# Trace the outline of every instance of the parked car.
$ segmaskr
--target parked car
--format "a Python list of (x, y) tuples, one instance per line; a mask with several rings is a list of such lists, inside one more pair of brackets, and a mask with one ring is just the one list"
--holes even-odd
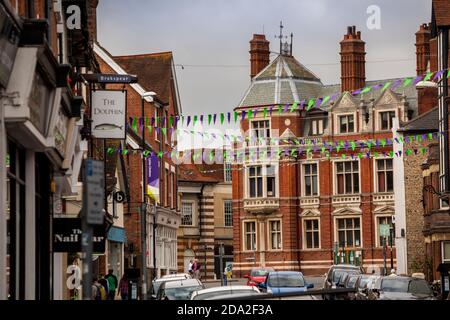
[(431, 289), (425, 279), (403, 276), (385, 276), (378, 279), (372, 289), (373, 294), (377, 300), (434, 300), (435, 298)]
[(159, 289), (162, 284), (168, 281), (173, 281), (187, 279), (191, 279), (191, 276), (187, 274), (184, 274), (180, 275), (175, 275), (171, 277), (170, 276), (170, 275), (163, 276), (162, 278), (159, 278), (152, 281), (152, 287), (151, 298), (152, 300), (156, 299), (156, 296)]
[(371, 293), (376, 281), (380, 278), (380, 276), (372, 274), (365, 274), (360, 276), (357, 282), (357, 290), (355, 298), (357, 300), (369, 300), (369, 293)]
[(186, 273), (177, 273), (173, 274), (168, 274), (161, 277), (160, 279), (175, 278), (181, 278), (179, 277), (190, 279), (188, 278), (192, 278), (190, 274)]
[(249, 279), (247, 281), (247, 285), (250, 286), (256, 286), (260, 283), (262, 283), (265, 281), (266, 277), (269, 272), (273, 272), (276, 271), (272, 268), (252, 268), (250, 274), (247, 274), (242, 277)]
[(205, 288), (201, 281), (197, 279), (180, 279), (182, 280), (167, 281), (161, 284), (158, 290), (156, 297), (157, 300), (189, 300), (192, 292), (204, 289)]
[(255, 286), (237, 285), (235, 286), (225, 286), (209, 288), (196, 291), (192, 292), (190, 299), (193, 300), (209, 300), (215, 297), (229, 295), (229, 296), (238, 295), (248, 295), (257, 294), (261, 291)]
[(313, 284), (307, 284), (302, 273), (294, 271), (279, 271), (277, 272), (270, 272), (267, 276), (265, 282), (257, 284), (259, 288), (268, 293), (272, 293), (274, 296), (279, 295), (285, 293), (300, 292), (304, 292), (308, 290), (307, 289), (315, 287)]
[[(337, 288), (337, 285), (341, 278), (348, 274), (359, 275), (364, 273), (363, 267), (353, 265), (345, 264), (335, 265), (331, 266), (327, 273), (325, 275), (325, 279), (323, 288), (326, 290), (329, 289), (333, 289)], [(325, 294), (322, 299), (329, 300), (334, 299), (333, 295)]]

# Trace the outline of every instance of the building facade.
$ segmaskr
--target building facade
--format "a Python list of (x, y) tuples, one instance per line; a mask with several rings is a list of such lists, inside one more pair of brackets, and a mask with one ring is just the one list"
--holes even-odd
[(8, 161), (0, 163), (1, 192), (0, 251), (0, 299), (46, 299), (61, 298), (60, 277), (67, 272), (63, 270), (64, 256), (54, 252), (52, 227), (55, 217), (65, 214), (64, 198), (73, 194), (77, 187), (82, 158), (87, 146), (81, 142), (80, 131), (86, 101), (82, 84), (76, 80), (79, 74), (93, 69), (93, 57), (90, 44), (96, 31), (92, 29), (92, 8), (97, 6), (97, 1), (78, 1), (77, 5), (87, 14), (80, 18), (80, 29), (69, 30), (66, 25), (68, 1), (0, 1), (0, 12), (3, 24), (1, 39), (1, 83), (0, 156)]
[[(247, 142), (235, 145), (235, 151), (250, 154), (272, 145), (273, 139), (278, 140), (276, 148), (289, 148), (290, 144), (286, 139), (298, 139), (302, 153), (281, 152), (279, 157), (252, 157), (234, 165), (233, 180), (234, 271), (239, 275), (247, 273), (253, 266), (266, 266), (281, 270), (300, 270), (307, 274), (323, 274), (333, 263), (342, 262), (357, 264), (378, 272), (397, 264), (394, 240), (394, 187), (393, 160), (389, 153), (393, 150), (392, 129), (395, 118), (405, 122), (417, 115), (416, 89), (395, 85), (384, 90), (370, 90), (358, 95), (351, 95), (352, 90), (371, 87), (381, 88), (385, 82), (397, 84), (403, 80), (393, 79), (365, 81), (365, 44), (354, 27), (349, 27), (341, 43), (341, 85), (323, 85), (319, 78), (295, 59), (287, 44), (279, 44), (283, 51), (268, 65), (258, 64), (249, 88), (235, 111), (252, 116), (242, 117), (241, 130), (249, 138)], [(251, 61), (268, 61), (259, 55), (268, 55), (268, 43), (263, 35), (255, 35), (251, 42)], [(332, 98), (306, 112), (307, 100), (332, 95)], [(279, 112), (279, 106), (288, 110), (296, 102), (301, 106), (292, 112)], [(380, 225), (387, 226), (389, 235), (380, 236)], [(360, 146), (360, 141), (373, 140), (371, 148)], [(386, 250), (386, 268), (382, 251)], [(357, 148), (350, 148), (353, 140)]]
[(220, 279), (225, 267), (233, 261), (233, 231), (231, 183), (231, 170), (230, 165), (203, 165), (207, 172), (201, 172), (202, 165), (190, 164), (181, 164), (179, 178), (179, 194), (181, 205), (181, 225), (178, 231), (178, 272), (187, 272), (189, 263), (192, 259), (197, 259), (202, 266), (200, 270), (201, 279)]
[[(177, 167), (170, 157), (170, 153), (176, 146), (175, 133), (169, 129), (171, 125), (169, 119), (173, 119), (179, 115), (181, 108), (178, 92), (172, 53), (168, 52), (127, 56), (113, 56), (96, 42), (93, 49), (99, 60), (100, 69), (103, 73), (116, 74), (130, 74), (138, 76), (138, 83), (126, 85), (127, 95), (127, 119), (135, 119), (146, 118), (148, 125), (142, 133), (142, 125), (137, 128), (128, 125), (126, 142), (119, 147), (130, 150), (124, 158), (129, 183), (130, 199), (125, 205), (125, 217), (124, 221), (127, 237), (127, 241), (125, 249), (125, 268), (142, 269), (142, 249), (141, 245), (142, 229), (141, 211), (143, 203), (147, 203), (145, 220), (146, 248), (145, 256), (147, 272), (147, 288), (150, 288), (151, 279), (177, 271), (177, 238), (176, 234), (180, 223), (179, 206), (177, 199)], [(152, 170), (153, 160), (157, 160), (159, 175), (159, 182), (155, 198), (147, 197), (147, 190), (143, 191), (143, 170), (142, 135), (144, 135), (144, 149), (149, 150), (157, 154), (161, 152), (166, 155), (159, 157), (152, 157), (152, 161), (147, 161), (145, 165), (145, 176)], [(122, 89), (123, 85), (109, 85), (108, 89)], [(154, 98), (146, 95), (150, 92), (155, 92)]]

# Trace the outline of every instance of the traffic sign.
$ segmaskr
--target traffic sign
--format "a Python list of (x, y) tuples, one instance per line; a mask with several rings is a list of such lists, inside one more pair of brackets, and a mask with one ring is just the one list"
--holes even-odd
[(88, 224), (97, 225), (103, 224), (104, 214), (103, 215), (104, 197), (104, 165), (102, 161), (87, 159), (85, 162), (84, 179), (83, 183), (84, 189), (84, 200), (85, 208), (86, 220)]

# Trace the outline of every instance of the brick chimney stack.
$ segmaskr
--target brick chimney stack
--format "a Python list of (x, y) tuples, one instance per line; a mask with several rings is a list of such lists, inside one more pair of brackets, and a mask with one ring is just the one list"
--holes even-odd
[[(415, 33), (416, 37), (416, 51), (417, 75), (423, 75), (430, 71), (435, 72), (437, 71), (438, 64), (437, 57), (437, 43), (436, 39), (431, 39), (431, 24), (422, 24), (417, 32)], [(416, 87), (417, 91), (418, 107), (418, 116), (434, 108), (438, 103), (437, 95), (438, 93), (437, 88), (427, 87), (424, 88)]]
[(269, 47), (270, 41), (266, 40), (265, 35), (257, 34), (253, 34), (253, 38), (250, 42), (250, 56), (251, 70), (250, 74), (251, 80), (256, 75), (269, 64), (270, 60), (269, 55), (270, 57), (270, 52)]
[(356, 89), (363, 88), (365, 85), (365, 42), (361, 40), (361, 35), (360, 31), (356, 32), (355, 26), (347, 26), (347, 34), (344, 35), (344, 39), (340, 42), (341, 50), (340, 54), (341, 56), (341, 91), (352, 91)]
[(87, 16), (88, 30), (90, 38), (90, 40), (96, 42), (97, 38), (97, 8), (99, 0), (88, 0), (87, 3)]
[(417, 32), (415, 33), (416, 37), (416, 41), (415, 45), (416, 47), (417, 75), (424, 75), (427, 71), (427, 66), (430, 59), (430, 36), (431, 38), (430, 26), (426, 24), (422, 24)]

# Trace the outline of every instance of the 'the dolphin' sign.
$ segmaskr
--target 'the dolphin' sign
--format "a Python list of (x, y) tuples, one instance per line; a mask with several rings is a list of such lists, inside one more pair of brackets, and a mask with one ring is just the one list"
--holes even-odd
[(126, 129), (125, 130), (126, 114), (126, 91), (106, 90), (97, 90), (92, 92), (92, 109), (91, 113), (92, 121), (92, 135), (97, 138), (118, 139), (125, 139)]

